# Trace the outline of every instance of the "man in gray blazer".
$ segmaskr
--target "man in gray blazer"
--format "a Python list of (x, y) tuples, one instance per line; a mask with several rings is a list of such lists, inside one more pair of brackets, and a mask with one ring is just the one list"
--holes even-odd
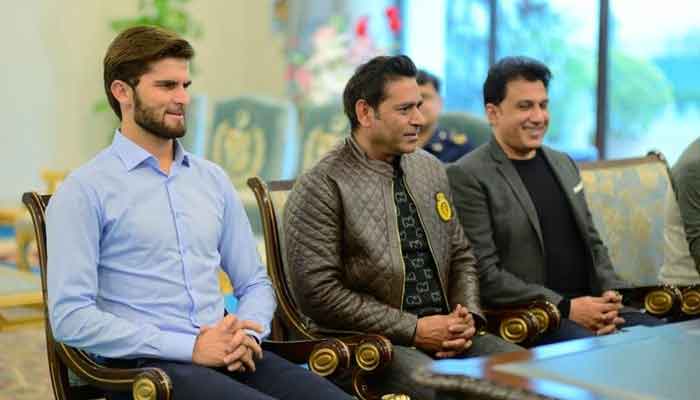
[(549, 123), (547, 87), (552, 74), (544, 64), (526, 57), (507, 57), (492, 66), (483, 87), (485, 110), (493, 132), (493, 139), (448, 167), (448, 174), (460, 220), (479, 260), (479, 278), (483, 304), (493, 307), (525, 303), (537, 299), (545, 299), (556, 305), (563, 317), (560, 328), (540, 339), (537, 345), (614, 332), (621, 325), (639, 324), (656, 325), (660, 320), (621, 306), (622, 297), (613, 289), (630, 286), (614, 272), (607, 250), (596, 230), (584, 196), (583, 187), (577, 167), (567, 155), (541, 145)]

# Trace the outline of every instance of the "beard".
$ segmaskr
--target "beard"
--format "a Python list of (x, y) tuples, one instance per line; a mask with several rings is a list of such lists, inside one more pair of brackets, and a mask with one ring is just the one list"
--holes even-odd
[(165, 139), (174, 139), (183, 137), (186, 132), (186, 121), (183, 107), (183, 117), (182, 124), (171, 126), (166, 125), (164, 117), (159, 117), (157, 110), (155, 108), (144, 106), (138, 94), (135, 94), (134, 109), (134, 122), (143, 129), (158, 137)]

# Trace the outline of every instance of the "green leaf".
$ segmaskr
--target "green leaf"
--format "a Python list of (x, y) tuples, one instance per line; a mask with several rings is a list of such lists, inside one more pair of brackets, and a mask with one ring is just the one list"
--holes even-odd
[(109, 103), (106, 99), (101, 99), (103, 100), (96, 101), (93, 105), (93, 111), (97, 113), (102, 113), (106, 111), (110, 111), (111, 107)]

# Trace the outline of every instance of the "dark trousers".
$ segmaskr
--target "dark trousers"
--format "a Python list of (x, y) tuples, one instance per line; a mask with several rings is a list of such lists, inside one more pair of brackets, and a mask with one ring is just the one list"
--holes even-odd
[[(417, 349), (397, 345), (393, 345), (393, 361), (387, 368), (376, 375), (371, 376), (368, 380), (374, 389), (384, 393), (399, 394), (407, 394), (411, 399), (420, 400), (435, 400), (435, 391), (414, 381), (412, 375), (416, 370), (429, 364), (434, 360), (428, 355)], [(472, 347), (466, 352), (456, 358), (463, 358), (485, 356), (500, 353), (524, 350), (523, 348), (505, 341), (499, 337), (487, 333), (482, 335), (475, 335), (472, 339)], [(349, 385), (349, 376), (339, 380), (340, 384), (344, 386)]]
[[(537, 346), (556, 343), (564, 341), (590, 337), (595, 336), (595, 332), (588, 329), (567, 318), (563, 318), (558, 329), (544, 335), (533, 344)], [(620, 328), (632, 327), (637, 325), (654, 326), (663, 325), (663, 321), (650, 315), (634, 310), (629, 310), (623, 309), (620, 315), (626, 322)]]
[[(256, 363), (256, 371), (252, 373), (229, 372), (224, 369), (209, 368), (188, 363), (151, 359), (138, 360), (135, 364), (139, 367), (158, 367), (165, 371), (173, 382), (173, 400), (200, 399), (223, 400), (242, 399), (261, 400), (284, 399), (294, 400), (309, 399), (351, 399), (351, 397), (327, 379), (323, 378), (268, 351), (263, 351), (263, 358)], [(131, 393), (121, 393), (110, 396), (110, 399), (131, 399)]]

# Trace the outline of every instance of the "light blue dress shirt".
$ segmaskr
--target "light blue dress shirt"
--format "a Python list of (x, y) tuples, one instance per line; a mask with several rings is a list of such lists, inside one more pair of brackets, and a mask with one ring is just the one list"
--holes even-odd
[(112, 144), (66, 179), (52, 198), (47, 210), (48, 292), (50, 322), (56, 340), (101, 356), (112, 358), (155, 358), (191, 362), (195, 340), (201, 326), (216, 324), (224, 316), (224, 302), (219, 286), (217, 269), (220, 265), (232, 280), (238, 302), (237, 318), (254, 320), (265, 327), (262, 337), (267, 336), (276, 304), (271, 284), (257, 252), (255, 241), (243, 207), (225, 172), (219, 166), (187, 153), (178, 143), (170, 174), (162, 172), (156, 158), (117, 131)]

